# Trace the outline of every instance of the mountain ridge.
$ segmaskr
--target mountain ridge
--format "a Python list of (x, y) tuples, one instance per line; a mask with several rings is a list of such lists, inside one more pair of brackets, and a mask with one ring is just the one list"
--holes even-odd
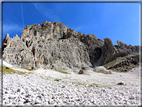
[(103, 40), (97, 38), (94, 34), (90, 34), (86, 35), (76, 31), (66, 26), (59, 22), (48, 22), (46, 21), (41, 24), (33, 24), (28, 26), (26, 25), (22, 32), (21, 38), (19, 38), (17, 34), (13, 39), (9, 37), (9, 34), (7, 34), (4, 40), (2, 45), (3, 59), (9, 63), (25, 68), (30, 69), (36, 69), (41, 67), (47, 69), (68, 69), (66, 68), (75, 69), (80, 69), (84, 66), (87, 70), (95, 65), (103, 65), (117, 58), (118, 57), (122, 57), (128, 55), (128, 54), (137, 53), (139, 52), (139, 46), (133, 46), (125, 44), (120, 41), (117, 41), (118, 45), (113, 45), (111, 39), (107, 38), (105, 38), (103, 42)]

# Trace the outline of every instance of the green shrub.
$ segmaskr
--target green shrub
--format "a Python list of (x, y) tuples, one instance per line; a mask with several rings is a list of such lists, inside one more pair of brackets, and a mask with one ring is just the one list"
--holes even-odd
[(9, 69), (9, 67), (6, 67), (6, 69)]
[(58, 81), (62, 79), (54, 79), (54, 81)]
[(34, 70), (36, 69), (26, 69), (30, 71)]

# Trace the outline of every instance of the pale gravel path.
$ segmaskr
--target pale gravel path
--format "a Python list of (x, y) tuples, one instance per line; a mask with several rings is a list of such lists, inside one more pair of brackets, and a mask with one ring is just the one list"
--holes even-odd
[[(140, 101), (140, 93), (141, 95), (140, 86), (140, 72), (138, 68), (136, 68), (131, 70), (135, 72), (122, 73), (118, 73), (114, 72), (111, 74), (107, 74), (97, 73), (90, 70), (87, 75), (82, 75), (78, 75), (74, 73), (68, 74), (64, 74), (51, 70), (46, 70), (40, 69), (33, 71), (32, 70), (33, 74), (29, 74), (28, 76), (14, 74), (12, 75), (4, 75), (3, 78), (4, 83), (3, 88), (4, 96), (3, 100), (3, 104), (8, 105), (21, 105), (25, 104), (29, 105), (33, 105), (37, 104), (42, 105), (92, 105), (130, 105), (137, 106), (141, 104)], [(27, 71), (13, 66), (4, 62), (4, 65), (20, 71), (26, 72)], [(90, 87), (88, 87), (91, 83), (100, 84), (99, 87), (94, 86)], [(115, 85), (119, 82), (123, 82), (127, 85), (121, 86)], [(54, 81), (54, 79), (62, 79), (59, 81)], [(83, 84), (84, 85), (79, 85), (79, 84)]]

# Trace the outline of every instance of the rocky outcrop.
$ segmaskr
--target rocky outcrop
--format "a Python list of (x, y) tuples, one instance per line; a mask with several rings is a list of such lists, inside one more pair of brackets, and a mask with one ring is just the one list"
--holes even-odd
[(34, 69), (42, 67), (42, 68), (59, 69), (64, 69), (67, 67), (71, 68), (76, 67), (86, 66), (85, 67), (91, 66), (90, 62), (89, 61), (89, 57), (88, 53), (84, 51), (85, 46), (81, 43), (80, 42), (80, 47), (72, 43), (71, 43), (67, 40), (62, 40), (56, 41), (58, 40), (47, 41), (43, 39), (37, 40), (38, 41), (33, 41), (32, 46), (31, 45), (28, 49), (28, 45), (20, 39), (19, 40), (15, 40), (14, 37), (9, 48), (5, 48), (4, 53), (5, 53), (3, 56), (4, 60), (15, 65), (20, 66), (23, 68)]
[[(33, 56), (31, 51), (30, 53), (30, 51), (26, 46), (22, 40), (16, 35), (13, 39), (10, 39), (10, 41), (6, 41), (8, 42), (3, 44), (7, 47), (5, 49), (4, 47), (3, 56), (3, 60), (4, 60), (9, 63), (15, 65), (19, 66), (23, 68), (28, 68), (26, 69), (30, 68), (29, 69), (33, 67), (34, 63), (34, 61)], [(9, 40), (9, 36), (5, 36), (7, 37), (4, 39)]]
[(6, 36), (4, 40), (3, 39), (2, 48), (2, 52), (3, 50), (3, 49), (7, 47), (8, 48), (10, 44), (10, 43), (12, 40), (13, 39), (9, 37), (9, 34), (6, 34)]
[(121, 54), (118, 56), (123, 56), (133, 53), (138, 53), (139, 51), (139, 46), (133, 46), (125, 44), (122, 42), (117, 40), (118, 47), (117, 45), (116, 47), (117, 49), (119, 54)]
[[(133, 68), (138, 66), (139, 64), (139, 53), (134, 53), (123, 57), (119, 57), (112, 61), (106, 64), (105, 63), (105, 67), (108, 69), (111, 69), (115, 71), (124, 72), (126, 72), (132, 69)], [(142, 61), (142, 58), (141, 59)]]
[(74, 41), (79, 41), (81, 42), (85, 45), (87, 53), (89, 54), (90, 61), (92, 65), (94, 65), (100, 57), (101, 55), (101, 47), (102, 47), (104, 43), (103, 40), (97, 38), (95, 35), (91, 34), (86, 35), (81, 33), (82, 32), (77, 33), (75, 30), (69, 29), (67, 33), (64, 34), (62, 39), (68, 39), (76, 44), (77, 42)]
[(101, 56), (98, 60), (97, 63), (99, 65), (103, 65), (117, 58), (117, 57), (121, 57), (134, 53), (138, 53), (139, 51), (139, 46), (133, 46), (129, 45), (128, 47), (128, 45), (121, 42), (122, 41), (117, 41), (118, 45), (116, 45), (114, 46), (112, 42), (109, 38), (105, 38), (104, 40), (104, 44), (101, 48), (101, 53), (102, 51)]
[(19, 38), (17, 34), (13, 39), (9, 37), (8, 33), (3, 42), (2, 48), (3, 54), (3, 59), (7, 62), (11, 64), (19, 66), (23, 68), (30, 69), (36, 69), (41, 67), (44, 68), (63, 70), (68, 68), (75, 69), (79, 69), (78, 71), (83, 67), (86, 69), (88, 69), (94, 65), (104, 65), (104, 64), (113, 60), (119, 56), (124, 56), (134, 52), (137, 52), (139, 49), (139, 47), (128, 46), (123, 43), (119, 41), (116, 42), (118, 42), (118, 46), (114, 46), (112, 42), (109, 38), (104, 39), (104, 41), (100, 39), (98, 39), (95, 35), (91, 34), (86, 35), (76, 31), (66, 26), (59, 22), (49, 22), (45, 21), (44, 23), (40, 24), (34, 24), (29, 26), (25, 26), (24, 30), (22, 32), (21, 38)]
[(110, 61), (112, 61), (117, 53), (117, 49), (115, 48), (112, 42), (109, 38), (105, 38), (107, 39), (104, 39), (104, 44), (101, 49), (102, 53), (101, 56), (98, 61), (98, 65), (102, 65)]
[(45, 22), (40, 25), (36, 25), (26, 26), (22, 33), (21, 38), (21, 39), (16, 35), (13, 39), (9, 38), (9, 35), (6, 36), (3, 43), (3, 58), (6, 62), (28, 69), (36, 69), (42, 67), (42, 68), (57, 69), (61, 69), (72, 68), (70, 69), (76, 68), (80, 69), (80, 67), (84, 67), (89, 68), (91, 65), (89, 55), (87, 52), (87, 49), (85, 45), (80, 40), (79, 42), (79, 38), (74, 38), (76, 37), (78, 33), (62, 24), (58, 22)]

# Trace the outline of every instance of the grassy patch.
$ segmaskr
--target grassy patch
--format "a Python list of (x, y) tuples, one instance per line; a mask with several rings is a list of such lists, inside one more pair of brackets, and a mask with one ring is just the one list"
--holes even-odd
[(15, 74), (23, 75), (27, 73), (25, 72), (23, 72), (11, 69), (11, 68), (4, 66), (3, 67), (3, 72), (4, 76), (6, 74), (12, 74), (17, 73)]
[(93, 84), (89, 84), (88, 87), (91, 87), (95, 86), (96, 87), (100, 87), (100, 84), (92, 83)]
[(85, 86), (88, 84), (86, 83), (76, 82), (75, 85), (76, 86), (82, 85)]
[(78, 83), (74, 86), (84, 85), (83, 86), (91, 87), (96, 86), (96, 87), (100, 87), (100, 84), (96, 84), (94, 83), (90, 84), (86, 83)]
[(105, 64), (104, 66), (107, 68), (113, 66), (114, 66), (115, 63), (119, 60), (124, 58), (126, 57), (117, 57), (116, 59), (110, 62)]
[(58, 81), (62, 79), (54, 79), (54, 81)]
[(94, 84), (89, 84), (88, 87), (98, 86), (99, 85), (92, 83)]
[(135, 53), (131, 54), (126, 56), (126, 57), (133, 56), (138, 54), (140, 53)]
[(94, 87), (92, 86), (98, 87), (102, 87), (110, 89), (112, 89), (112, 86), (110, 85), (104, 85), (93, 83), (91, 85), (90, 83), (88, 87)]
[(135, 86), (138, 87), (138, 85)]
[(98, 73), (111, 74), (113, 73), (110, 71), (108, 71), (103, 69), (101, 69), (97, 71)]
[(132, 53), (134, 54), (127, 55), (123, 57), (118, 57), (114, 60), (105, 64), (104, 66), (107, 68), (113, 66), (114, 66), (115, 63), (120, 60), (124, 58), (127, 58), (131, 56), (137, 55), (139, 53)]
[(110, 62), (105, 64), (104, 67), (108, 68), (109, 67), (114, 66), (115, 62), (118, 60), (122, 59), (124, 57), (119, 57), (114, 60)]
[(106, 72), (102, 69), (101, 69), (96, 72), (100, 73), (102, 73)]
[(66, 74), (70, 74), (69, 73), (61, 70), (55, 70), (55, 71)]
[(36, 70), (34, 69), (26, 69), (30, 71)]

